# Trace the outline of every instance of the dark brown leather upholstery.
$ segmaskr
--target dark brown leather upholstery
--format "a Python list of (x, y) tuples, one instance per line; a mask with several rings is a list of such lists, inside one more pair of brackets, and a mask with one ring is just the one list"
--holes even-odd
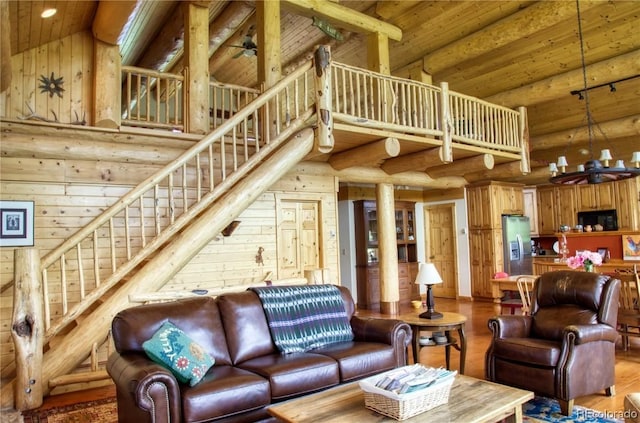
[(571, 414), (574, 398), (605, 390), (609, 394), (613, 394), (614, 385), (615, 343), (617, 337), (616, 322), (620, 281), (597, 273), (570, 271), (555, 271), (542, 274), (535, 283), (530, 316), (495, 316), (489, 320), (489, 327), (494, 336), (486, 354), (486, 376), (488, 380), (533, 391), (537, 394), (558, 399), (563, 414)]
[[(269, 417), (265, 407), (273, 402), (295, 397), (361, 378), (407, 364), (406, 350), (411, 338), (411, 328), (401, 321), (389, 319), (362, 318), (354, 316), (355, 306), (349, 291), (339, 286), (355, 337), (354, 341), (330, 345), (307, 353), (281, 354), (272, 341), (264, 312), (258, 296), (251, 291), (221, 295), (215, 299), (203, 297), (140, 306), (121, 311), (115, 317), (112, 324), (113, 339), (116, 350), (109, 359), (107, 370), (115, 382), (117, 393), (119, 422), (150, 422), (255, 421)], [(215, 359), (215, 364), (202, 381), (193, 387), (178, 383), (169, 371), (149, 359), (142, 349), (142, 345), (168, 319), (206, 349)]]

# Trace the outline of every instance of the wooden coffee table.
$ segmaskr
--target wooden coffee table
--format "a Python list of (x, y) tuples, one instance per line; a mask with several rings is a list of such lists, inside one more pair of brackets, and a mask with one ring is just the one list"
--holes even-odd
[[(444, 421), (469, 423), (494, 422), (507, 418), (511, 421), (522, 422), (522, 405), (535, 396), (532, 392), (506, 386), (458, 374), (451, 389), (448, 403), (434, 408), (404, 421), (405, 422), (440, 422)], [(374, 422), (396, 422), (392, 419), (366, 408), (364, 402), (364, 395), (357, 382), (353, 382), (324, 391), (295, 399), (272, 406), (268, 410), (271, 415), (285, 422), (313, 423)]]

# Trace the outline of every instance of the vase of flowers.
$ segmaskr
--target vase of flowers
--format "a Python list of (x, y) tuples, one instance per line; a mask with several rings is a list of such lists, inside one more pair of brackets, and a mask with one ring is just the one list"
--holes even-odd
[(595, 266), (602, 264), (602, 257), (599, 253), (586, 250), (575, 253), (576, 255), (567, 259), (567, 265), (573, 269), (577, 269), (583, 267), (586, 272), (593, 272)]

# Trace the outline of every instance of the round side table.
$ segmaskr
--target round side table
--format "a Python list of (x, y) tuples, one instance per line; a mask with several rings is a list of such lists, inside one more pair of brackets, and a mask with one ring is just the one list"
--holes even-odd
[[(412, 329), (412, 349), (415, 363), (419, 363), (419, 352), (422, 347), (432, 347), (445, 346), (446, 368), (450, 370), (450, 348), (453, 347), (460, 352), (460, 368), (459, 373), (464, 375), (464, 370), (466, 350), (466, 340), (464, 332), (465, 323), (467, 319), (465, 315), (451, 312), (442, 312), (443, 317), (439, 319), (427, 319), (419, 317), (419, 311), (412, 313), (407, 313), (397, 316), (398, 319), (403, 321), (410, 325)], [(447, 338), (447, 343), (431, 345), (420, 345), (420, 331), (439, 332), (444, 332)], [(457, 340), (451, 336), (450, 332), (457, 330), (459, 338), (459, 345)]]

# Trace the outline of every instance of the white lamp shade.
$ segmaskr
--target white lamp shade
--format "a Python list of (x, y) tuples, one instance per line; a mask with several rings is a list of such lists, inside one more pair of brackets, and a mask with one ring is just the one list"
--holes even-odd
[(568, 166), (568, 164), (565, 156), (559, 156), (557, 162), (557, 166), (560, 167), (564, 167)]
[(582, 164), (581, 164), (577, 166), (577, 171), (580, 172), (584, 172), (585, 170), (585, 166)]
[(416, 284), (423, 285), (432, 285), (439, 284), (443, 283), (443, 282), (434, 264), (432, 263), (419, 263), (419, 271), (415, 281)]
[(552, 172), (558, 172), (558, 169), (556, 163), (550, 163), (549, 166), (549, 171)]
[(619, 159), (616, 162), (616, 163), (615, 167), (618, 168), (625, 168), (625, 165), (623, 160)]
[(612, 160), (612, 157), (609, 149), (604, 149), (602, 150), (601, 151), (601, 156), (599, 160), (603, 161), (606, 160)]
[(632, 154), (632, 158), (631, 161), (635, 163), (636, 162), (640, 162), (640, 151), (637, 151)]

